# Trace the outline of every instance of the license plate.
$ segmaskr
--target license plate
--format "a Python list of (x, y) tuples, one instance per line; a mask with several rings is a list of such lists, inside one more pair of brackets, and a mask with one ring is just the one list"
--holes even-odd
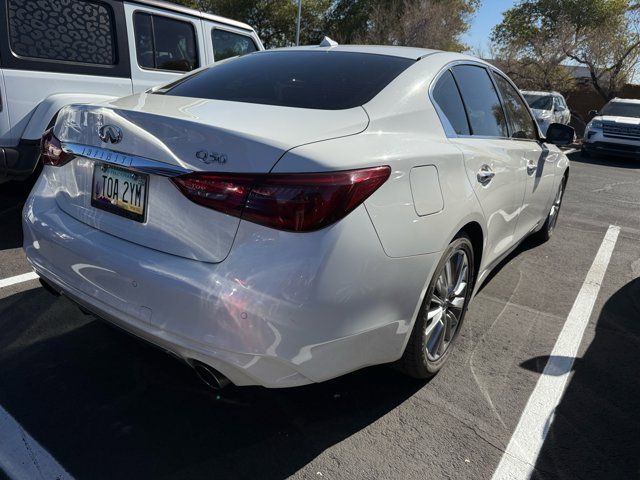
[(148, 175), (139, 173), (123, 168), (103, 163), (96, 163), (94, 166), (91, 205), (96, 208), (140, 222), (144, 222), (147, 198)]

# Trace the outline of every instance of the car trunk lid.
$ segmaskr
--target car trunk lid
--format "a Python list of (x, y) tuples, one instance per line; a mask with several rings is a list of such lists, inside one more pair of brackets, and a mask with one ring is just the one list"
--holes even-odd
[[(281, 156), (289, 149), (304, 144), (359, 133), (367, 127), (368, 117), (362, 108), (334, 111), (315, 110), (147, 94), (139, 94), (102, 105), (76, 105), (62, 110), (53, 132), (68, 150), (72, 146), (77, 155), (72, 162), (55, 170), (49, 179), (57, 184), (56, 201), (62, 210), (85, 223), (125, 240), (179, 256), (207, 262), (220, 262), (228, 255), (239, 223), (239, 218), (205, 208), (190, 201), (173, 185), (168, 176), (176, 172), (203, 171), (265, 174), (269, 172)], [(113, 174), (113, 162), (128, 169), (137, 162), (147, 161), (159, 168), (147, 174), (145, 213), (138, 221), (96, 207), (92, 199), (92, 189), (100, 193), (104, 184), (103, 172), (93, 173), (96, 168), (106, 169)]]

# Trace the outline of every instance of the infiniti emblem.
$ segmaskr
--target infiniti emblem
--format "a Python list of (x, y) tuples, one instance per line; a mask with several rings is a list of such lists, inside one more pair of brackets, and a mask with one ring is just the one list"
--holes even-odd
[(120, 142), (122, 139), (122, 131), (118, 126), (108, 124), (101, 126), (98, 132), (98, 135), (102, 142), (115, 144)]

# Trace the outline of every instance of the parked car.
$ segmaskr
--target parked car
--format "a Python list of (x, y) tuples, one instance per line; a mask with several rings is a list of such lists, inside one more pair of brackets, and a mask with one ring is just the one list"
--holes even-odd
[(640, 100), (615, 98), (605, 105), (599, 112), (595, 111), (590, 112), (593, 118), (587, 125), (582, 143), (582, 154), (588, 156), (593, 153), (600, 153), (635, 158), (640, 158)]
[(555, 145), (573, 141), (573, 128), (551, 124), (544, 144), (526, 103), (513, 83), (491, 64), (461, 54), (400, 47), (322, 46), (265, 51), (226, 61), (155, 90), (96, 105), (66, 106), (43, 139), (44, 169), (24, 207), (24, 246), (28, 260), (50, 290), (63, 293), (86, 309), (177, 355), (193, 366), (208, 383), (286, 387), (323, 381), (369, 365), (394, 362), (408, 374), (422, 379), (436, 373), (443, 365), (459, 332), (470, 300), (492, 268), (531, 233), (548, 240), (554, 230), (570, 168), (567, 158)]
[(571, 114), (565, 99), (560, 93), (556, 92), (528, 91), (522, 91), (524, 97), (531, 108), (538, 124), (544, 136), (550, 124), (555, 123), (568, 125), (571, 120)]
[(228, 57), (264, 49), (253, 28), (243, 23), (156, 0), (0, 0), (0, 23), (8, 27), (0, 29), (0, 180), (25, 178), (35, 170), (39, 153), (38, 144), (43, 131), (51, 125), (57, 112), (64, 106), (72, 103), (104, 101), (132, 94), (175, 79), (184, 73)]

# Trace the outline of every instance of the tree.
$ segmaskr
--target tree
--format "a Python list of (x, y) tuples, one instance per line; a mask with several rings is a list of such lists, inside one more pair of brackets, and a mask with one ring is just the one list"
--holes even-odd
[(523, 0), (505, 13), (502, 22), (494, 28), (492, 35), (499, 62), (510, 63), (524, 77), (534, 72), (541, 86), (563, 84), (565, 75), (561, 64), (568, 60), (585, 66), (589, 69), (591, 84), (605, 101), (615, 96), (630, 78), (640, 55), (640, 32), (638, 18), (640, 7), (629, 0)]
[(461, 51), (465, 49), (459, 37), (468, 30), (470, 21), (479, 4), (479, 0), (337, 0), (328, 15), (328, 29), (332, 36), (345, 43), (354, 43), (400, 45)]
[[(461, 51), (465, 49), (459, 38), (469, 27), (469, 23), (481, 0), (302, 0), (301, 44), (318, 44), (324, 35), (328, 35), (341, 43), (351, 43), (401, 45)], [(180, 3), (248, 23), (255, 29), (267, 48), (292, 45), (295, 38), (297, 0), (173, 0)]]
[[(266, 48), (289, 46), (295, 44), (295, 38), (297, 11), (297, 0), (173, 0), (179, 3), (208, 12), (245, 22), (254, 28)], [(301, 33), (300, 40), (301, 44), (312, 44), (319, 43), (324, 34), (325, 26), (325, 17), (333, 0), (302, 0)]]

